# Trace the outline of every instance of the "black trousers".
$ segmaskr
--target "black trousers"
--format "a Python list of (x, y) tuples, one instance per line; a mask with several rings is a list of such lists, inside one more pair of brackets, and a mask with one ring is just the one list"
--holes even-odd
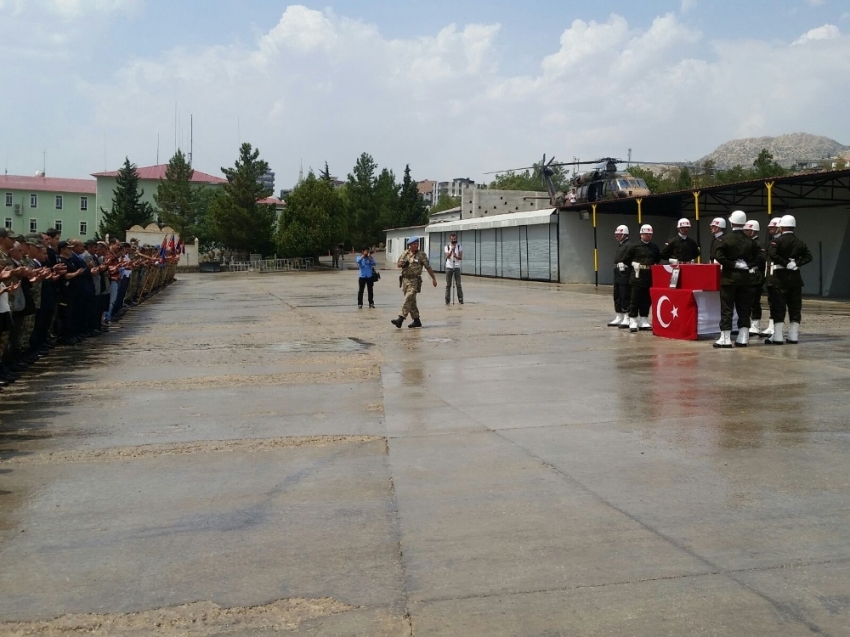
[(752, 320), (760, 321), (762, 317), (762, 306), (761, 302), (762, 290), (762, 285), (751, 287), (751, 311), (750, 315)]
[(615, 313), (628, 313), (631, 301), (631, 294), (630, 285), (627, 283), (614, 283), (613, 290)]
[(374, 304), (373, 286), (374, 284), (373, 280), (370, 278), (359, 277), (358, 281), (359, 285), (358, 296), (358, 305), (363, 305), (363, 299), (364, 287), (368, 288), (368, 301), (370, 305)]
[(801, 323), (802, 292), (801, 287), (783, 289), (773, 288), (775, 297), (775, 303), (771, 303), (771, 317), (775, 323), (784, 322), (786, 313), (788, 313), (789, 322), (796, 323)]
[(640, 286), (630, 286), (630, 302), (628, 314), (630, 318), (643, 317), (648, 317), (651, 305), (651, 300), (649, 288)]
[(729, 331), (733, 329), (733, 313), (737, 310), (738, 318), (738, 328), (750, 328), (750, 318), (752, 290), (751, 286), (745, 285), (721, 285), (720, 293), (721, 309), (720, 330), (725, 330)]

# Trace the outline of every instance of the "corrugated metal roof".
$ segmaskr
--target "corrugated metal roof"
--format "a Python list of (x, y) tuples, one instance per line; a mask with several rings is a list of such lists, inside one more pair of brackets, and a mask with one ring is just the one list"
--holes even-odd
[(96, 181), (89, 179), (77, 179), (46, 177), (29, 176), (0, 175), (0, 189), (13, 190), (57, 192), (57, 193), (96, 194)]
[[(166, 177), (167, 164), (157, 165), (137, 168), (136, 171), (140, 179), (145, 180), (164, 180)], [(194, 169), (193, 175), (190, 181), (193, 183), (213, 183), (217, 184), (226, 183), (226, 179), (207, 174)], [(120, 171), (110, 171), (91, 174), (94, 177), (117, 177)]]
[(526, 211), (453, 221), (440, 222), (429, 225), (426, 231), (442, 232), (451, 231), (460, 231), (533, 225), (552, 223), (551, 217), (558, 211), (554, 208), (549, 209)]

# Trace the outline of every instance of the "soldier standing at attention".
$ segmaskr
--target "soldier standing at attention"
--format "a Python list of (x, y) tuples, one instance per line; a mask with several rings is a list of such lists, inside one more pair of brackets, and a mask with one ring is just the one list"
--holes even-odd
[(629, 328), (632, 333), (642, 330), (652, 330), (651, 326), (647, 319), (651, 306), (650, 289), (652, 285), (652, 266), (660, 262), (660, 250), (656, 244), (652, 243), (653, 229), (651, 225), (645, 224), (640, 229), (640, 241), (628, 246), (623, 257), (624, 261), (631, 264), (630, 287)]
[(683, 263), (695, 263), (700, 254), (700, 250), (695, 241), (688, 236), (691, 226), (690, 220), (683, 218), (678, 221), (677, 226), (678, 231), (677, 236), (669, 240), (661, 250), (661, 256), (662, 260), (666, 260), (672, 265)]
[(775, 235), (769, 246), (768, 250), (775, 278), (775, 288), (777, 300), (776, 308), (771, 308), (774, 325), (774, 335), (765, 340), (765, 344), (782, 345), (786, 307), (790, 321), (786, 343), (797, 345), (801, 318), (802, 293), (803, 281), (799, 268), (811, 262), (812, 256), (805, 243), (794, 235), (796, 220), (792, 215), (784, 215), (779, 222), (781, 235)]
[(772, 271), (770, 256), (767, 249), (771, 241), (780, 234), (780, 229), (779, 224), (782, 217), (773, 217), (769, 223), (767, 242), (765, 247), (766, 255), (765, 277), (767, 285), (767, 296), (769, 308), (769, 322), (767, 328), (759, 335), (769, 337), (774, 334), (774, 324), (773, 315), (778, 302), (777, 297), (777, 292), (775, 286), (776, 278)]
[(756, 245), (743, 231), (746, 217), (744, 211), (737, 210), (730, 214), (729, 220), (734, 230), (724, 237), (722, 242), (717, 247), (715, 257), (721, 266), (720, 297), (721, 306), (720, 337), (714, 344), (714, 348), (732, 348), (731, 334), (732, 330), (733, 314), (737, 310), (739, 331), (736, 346), (746, 347), (749, 341), (750, 309), (752, 290), (750, 270), (755, 264)]
[(629, 282), (631, 267), (629, 263), (624, 260), (625, 253), (629, 246), (629, 231), (627, 226), (621, 225), (615, 229), (614, 238), (619, 244), (614, 257), (614, 281), (613, 290), (614, 302), (616, 317), (607, 325), (613, 327), (628, 328), (629, 322), (628, 315), (631, 296)]
[(749, 329), (750, 336), (754, 335), (759, 335), (762, 312), (761, 297), (765, 278), (764, 274), (766, 258), (766, 252), (758, 240), (758, 234), (760, 230), (760, 226), (757, 220), (748, 220), (744, 226), (743, 232), (754, 241), (754, 260), (753, 267), (750, 268), (751, 286), (751, 325)]
[(723, 241), (724, 232), (727, 227), (726, 219), (720, 217), (713, 219), (710, 225), (710, 231), (713, 236), (710, 248), (710, 259), (711, 263), (717, 263), (716, 256), (716, 252), (718, 247)]
[(437, 281), (426, 254), (419, 251), (419, 237), (411, 237), (408, 241), (408, 247), (398, 260), (397, 266), (402, 269), (401, 284), (404, 296), (404, 301), (398, 318), (391, 321), (397, 328), (401, 328), (408, 314), (412, 316), (413, 320), (408, 327), (414, 329), (422, 326), (415, 296), (421, 291), (422, 283), (421, 270), (426, 269), (431, 277), (433, 286), (437, 287)]

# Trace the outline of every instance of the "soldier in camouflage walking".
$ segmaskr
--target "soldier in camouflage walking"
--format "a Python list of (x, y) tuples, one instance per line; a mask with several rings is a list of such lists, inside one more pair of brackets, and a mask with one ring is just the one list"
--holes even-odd
[(401, 286), (404, 294), (404, 300), (400, 314), (397, 319), (390, 321), (398, 328), (400, 328), (409, 313), (413, 319), (408, 328), (415, 328), (422, 327), (416, 299), (416, 295), (421, 291), (422, 283), (422, 269), (427, 270), (432, 280), (433, 286), (437, 287), (437, 281), (434, 272), (431, 267), (427, 256), (419, 250), (419, 237), (411, 237), (408, 241), (408, 249), (402, 254), (397, 263), (398, 267), (402, 269), (402, 273), (400, 277)]

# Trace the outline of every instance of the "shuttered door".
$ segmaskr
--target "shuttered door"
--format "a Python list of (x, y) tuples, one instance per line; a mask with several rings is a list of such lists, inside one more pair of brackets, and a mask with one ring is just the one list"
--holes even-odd
[(519, 226), (519, 240), (520, 262), (520, 279), (529, 279), (528, 260), (528, 226)]
[(463, 249), (463, 258), (461, 264), (461, 270), (462, 274), (467, 274), (472, 275), (476, 274), (476, 265), (477, 261), (476, 252), (476, 231), (471, 230), (458, 233), (458, 241), (461, 245)]
[(480, 230), (480, 254), (479, 258), (480, 268), (480, 275), (493, 277), (496, 276), (496, 229)]
[(559, 281), (559, 254), (558, 249), (559, 245), (558, 240), (558, 231), (559, 225), (557, 222), (548, 224), (549, 232), (550, 256), (550, 281)]
[(442, 272), (444, 271), (445, 261), (443, 254), (443, 244), (445, 243), (443, 233), (429, 233), (429, 260), (433, 270)]
[(539, 225), (527, 226), (528, 272), (528, 278), (534, 280), (539, 280), (550, 281), (550, 239), (549, 224), (545, 225)]
[(502, 240), (499, 249), (501, 254), (502, 276), (505, 278), (520, 279), (520, 233), (518, 227), (507, 227), (501, 229)]

